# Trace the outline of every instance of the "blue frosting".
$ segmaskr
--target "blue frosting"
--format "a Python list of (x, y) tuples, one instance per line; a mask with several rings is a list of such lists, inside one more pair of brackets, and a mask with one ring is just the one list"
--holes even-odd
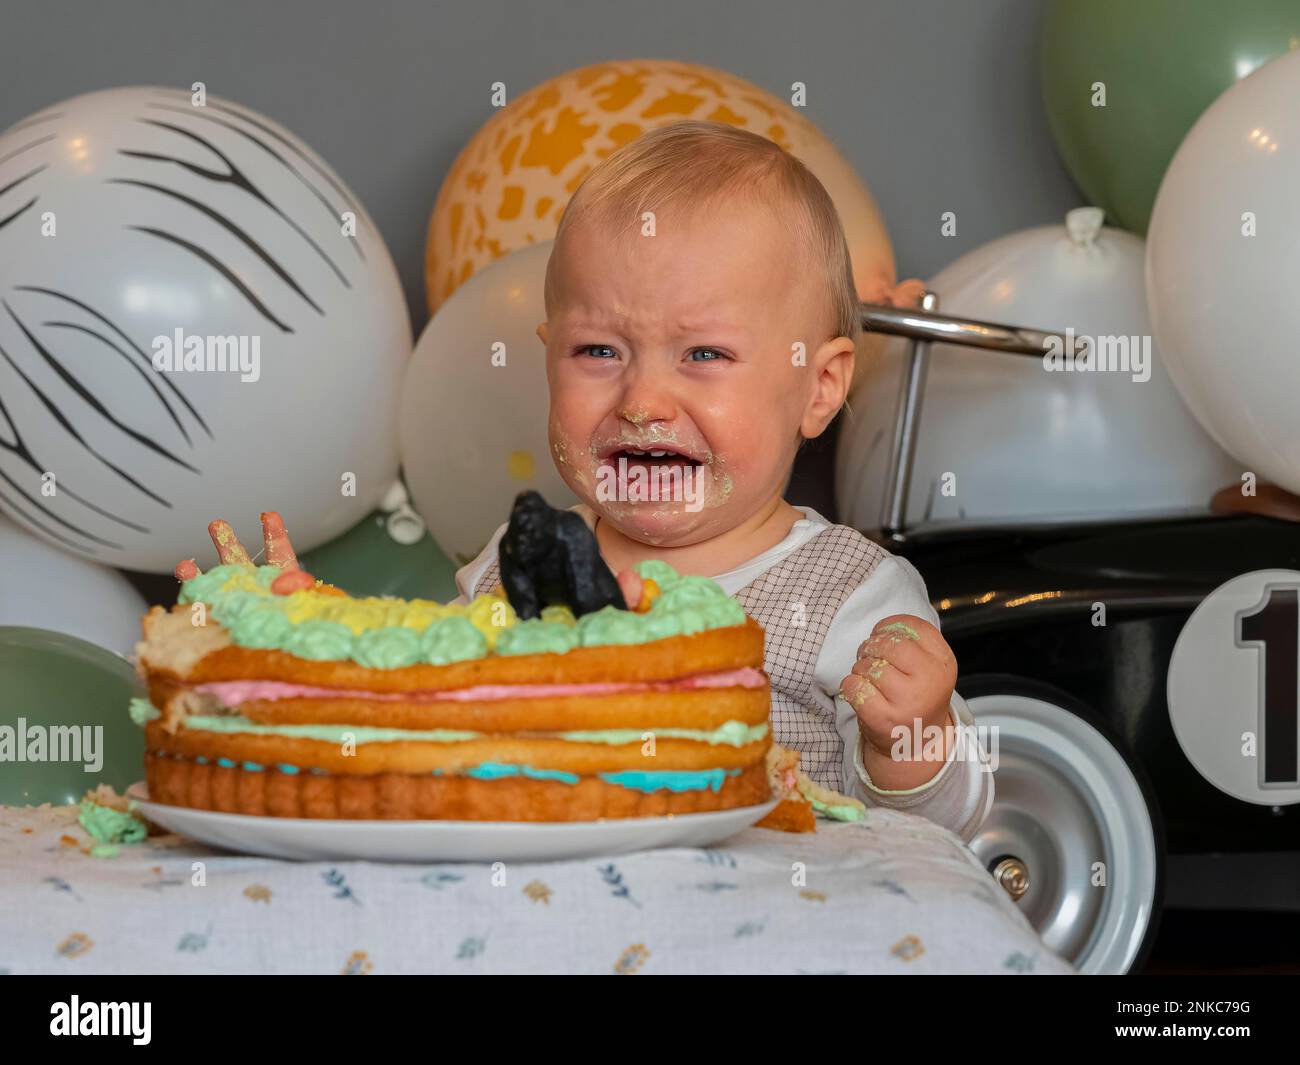
[[(646, 793), (668, 790), (676, 793), (707, 789), (718, 792), (727, 777), (740, 775), (741, 769), (718, 769), (701, 770), (668, 770), (656, 771), (630, 770), (597, 774), (605, 782)], [(522, 776), (537, 780), (552, 780), (576, 786), (580, 779), (578, 775), (563, 770), (540, 769), (525, 765), (487, 762), (463, 771), (464, 775), (483, 780), (495, 780)], [(286, 763), (277, 763), (275, 768), (286, 775), (295, 775), (301, 772), (299, 767)], [(265, 765), (245, 760), (241, 768), (250, 771), (263, 771)], [(216, 765), (233, 769), (237, 763), (227, 758), (217, 758)], [(311, 767), (310, 772), (316, 775), (329, 775), (327, 770)], [(208, 758), (197, 755), (194, 760), (198, 764), (208, 764)], [(431, 775), (442, 776), (444, 771), (436, 768)]]
[(479, 779), (492, 780), (522, 775), (531, 779), (546, 780), (555, 780), (569, 784), (577, 784), (580, 778), (575, 774), (557, 770), (536, 769), (530, 766), (498, 763), (484, 763), (465, 771), (465, 775)]
[(694, 771), (624, 771), (599, 774), (603, 781), (647, 793), (662, 790), (677, 792), (708, 789), (715, 792), (719, 791), (726, 777), (740, 774), (740, 769), (709, 769)]

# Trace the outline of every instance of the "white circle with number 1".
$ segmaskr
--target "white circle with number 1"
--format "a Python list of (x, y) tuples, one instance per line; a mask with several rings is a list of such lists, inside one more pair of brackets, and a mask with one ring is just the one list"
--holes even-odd
[(1265, 805), (1285, 805), (1300, 802), (1300, 571), (1264, 570), (1238, 576), (1211, 592), (1194, 611), (1177, 639), (1166, 683), (1171, 726), (1186, 756), (1200, 774), (1221, 791), (1247, 802)]

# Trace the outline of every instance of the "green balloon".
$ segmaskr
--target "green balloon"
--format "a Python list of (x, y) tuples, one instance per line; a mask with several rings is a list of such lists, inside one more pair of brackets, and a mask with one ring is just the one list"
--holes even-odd
[(300, 556), (300, 564), (313, 576), (332, 584), (355, 596), (380, 595), (448, 601), (458, 595), (454, 578), (456, 568), (427, 532), (415, 544), (405, 545), (397, 542), (387, 531), (387, 517), (382, 511), (375, 511), (357, 525), (337, 538)]
[(144, 695), (144, 689), (132, 666), (117, 655), (76, 637), (36, 628), (0, 626), (0, 804), (8, 805), (65, 804), (79, 802), (85, 791), (107, 783), (120, 791), (144, 778), (144, 734), (128, 715), (130, 699)]
[[(1043, 95), (1050, 126), (1065, 165), (1088, 200), (1106, 211), (1112, 223), (1145, 235), (1158, 187), (1179, 144), (1200, 115), (1227, 88), (1266, 61), (1300, 45), (1300, 2), (1285, 0), (1051, 0), (1045, 15), (1041, 51)], [(1104, 86), (1105, 106), (1094, 106), (1098, 82)]]

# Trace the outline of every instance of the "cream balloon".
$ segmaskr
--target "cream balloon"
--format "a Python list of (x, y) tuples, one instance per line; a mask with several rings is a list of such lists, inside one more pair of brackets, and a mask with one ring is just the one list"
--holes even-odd
[(270, 508), (284, 513), (300, 551), (327, 542), (372, 510), (397, 475), (395, 415), (402, 372), (411, 347), (410, 323), (396, 269), (371, 218), (324, 161), (289, 131), (249, 108), (210, 96), (200, 102), (175, 89), (139, 87), (93, 92), (47, 108), (0, 135), (0, 510), (67, 550), (114, 566), (162, 572), (201, 548), (203, 524), (220, 515), (238, 524)]
[(1148, 233), (1146, 280), (1154, 327), (1175, 385), (1207, 431), (1244, 466), (1244, 471), (1300, 494), (1300, 421), (1296, 414), (1296, 397), (1300, 392), (1300, 362), (1292, 346), (1300, 332), (1300, 304), (1295, 291), (1300, 259), (1300, 53), (1292, 52), (1269, 62), (1226, 90), (1201, 116), (1180, 145), (1159, 188)]
[(550, 455), (547, 428), (549, 402), (544, 347), (535, 330), (546, 317), (542, 288), (551, 247), (549, 241), (519, 249), (476, 274), (443, 303), (419, 339), (403, 385), (400, 419), (401, 458), (412, 501), (439, 545), (460, 565), (475, 557), (508, 514), (515, 495), (529, 488), (538, 490), (554, 507), (578, 502), (558, 474)]
[(0, 516), (0, 626), (22, 626), (50, 630), (78, 637), (127, 658), (141, 637), (140, 619), (148, 605), (123, 575), (114, 570), (73, 557)]
[[(1085, 208), (1072, 212), (1066, 226), (1041, 226), (998, 239), (961, 257), (930, 281), (942, 314), (1062, 331), (1100, 341), (1096, 350), (1117, 363), (1127, 356), (1130, 370), (1049, 371), (1042, 359), (936, 344), (932, 350), (906, 519), (910, 526), (1078, 521), (1203, 512), (1213, 492), (1238, 477), (1237, 465), (1208, 438), (1180, 401), (1151, 338), (1142, 285), (1144, 249), (1139, 237), (1100, 225), (1100, 212)], [(881, 527), (906, 344), (895, 337), (854, 393), (837, 452), (837, 492), (842, 520), (867, 530)], [(1148, 350), (1149, 379), (1139, 367)]]

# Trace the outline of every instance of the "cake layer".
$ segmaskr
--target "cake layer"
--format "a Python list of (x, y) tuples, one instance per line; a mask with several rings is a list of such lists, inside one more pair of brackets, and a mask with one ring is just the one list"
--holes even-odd
[[(256, 700), (236, 704), (242, 715), (261, 724), (341, 724), (414, 729), (444, 728), (496, 732), (626, 728), (682, 728), (713, 729), (733, 720), (753, 724), (767, 721), (771, 707), (766, 681), (759, 687), (669, 691), (634, 691), (627, 694), (441, 702), (405, 701), (400, 695), (384, 701), (362, 698), (290, 698), (268, 701)], [(158, 677), (149, 686), (150, 699), (168, 722), (179, 723), (186, 713), (221, 713), (220, 701), (196, 699), (192, 688)]]
[(570, 783), (517, 776), (498, 779), (389, 773), (367, 776), (340, 776), (231, 768), (146, 753), (146, 777), (151, 800), (172, 805), (262, 816), (338, 819), (406, 819), (555, 822), (677, 815), (750, 806), (766, 801), (769, 794), (767, 770), (762, 762), (732, 775), (721, 775), (702, 787), (678, 790), (664, 786), (650, 791), (585, 775)]
[(576, 697), (598, 695), (614, 695), (638, 691), (676, 691), (738, 687), (761, 688), (768, 683), (763, 672), (750, 666), (739, 669), (699, 674), (667, 680), (640, 682), (491, 684), (452, 689), (400, 692), (375, 692), (333, 688), (268, 680), (244, 680), (211, 682), (195, 685), (193, 690), (213, 695), (224, 704), (234, 706), (255, 700), (269, 702), (285, 699), (348, 698), (381, 702), (489, 702), (507, 699), (529, 699), (543, 697)]
[(154, 610), (144, 617), (144, 639), (138, 651), (139, 664), (148, 677), (161, 676), (194, 684), (241, 680), (271, 681), (378, 693), (447, 690), (483, 685), (647, 682), (763, 665), (763, 630), (749, 618), (745, 623), (628, 646), (612, 644), (573, 648), (563, 653), (494, 655), (441, 665), (418, 664), (392, 669), (370, 668), (351, 661), (305, 659), (285, 652), (236, 646), (223, 639), (219, 625), (210, 619), (204, 626), (191, 626), (189, 611), (181, 609), (171, 613)]
[[(288, 766), (297, 771), (317, 769), (340, 775), (370, 775), (382, 773), (457, 773), (485, 763), (509, 763), (579, 775), (625, 771), (666, 771), (744, 768), (762, 762), (771, 741), (769, 735), (736, 745), (655, 736), (652, 756), (644, 753), (645, 742), (639, 733), (623, 744), (529, 737), (514, 733), (492, 733), (465, 738), (454, 732), (437, 739), (391, 739), (387, 729), (381, 742), (370, 742), (360, 727), (341, 725), (330, 739), (286, 735), (281, 731), (295, 726), (272, 726), (279, 731), (264, 734), (185, 727), (171, 734), (157, 720), (145, 726), (146, 751), (190, 758), (223, 759), (237, 766)], [(237, 721), (229, 723), (236, 729), (249, 727)]]

